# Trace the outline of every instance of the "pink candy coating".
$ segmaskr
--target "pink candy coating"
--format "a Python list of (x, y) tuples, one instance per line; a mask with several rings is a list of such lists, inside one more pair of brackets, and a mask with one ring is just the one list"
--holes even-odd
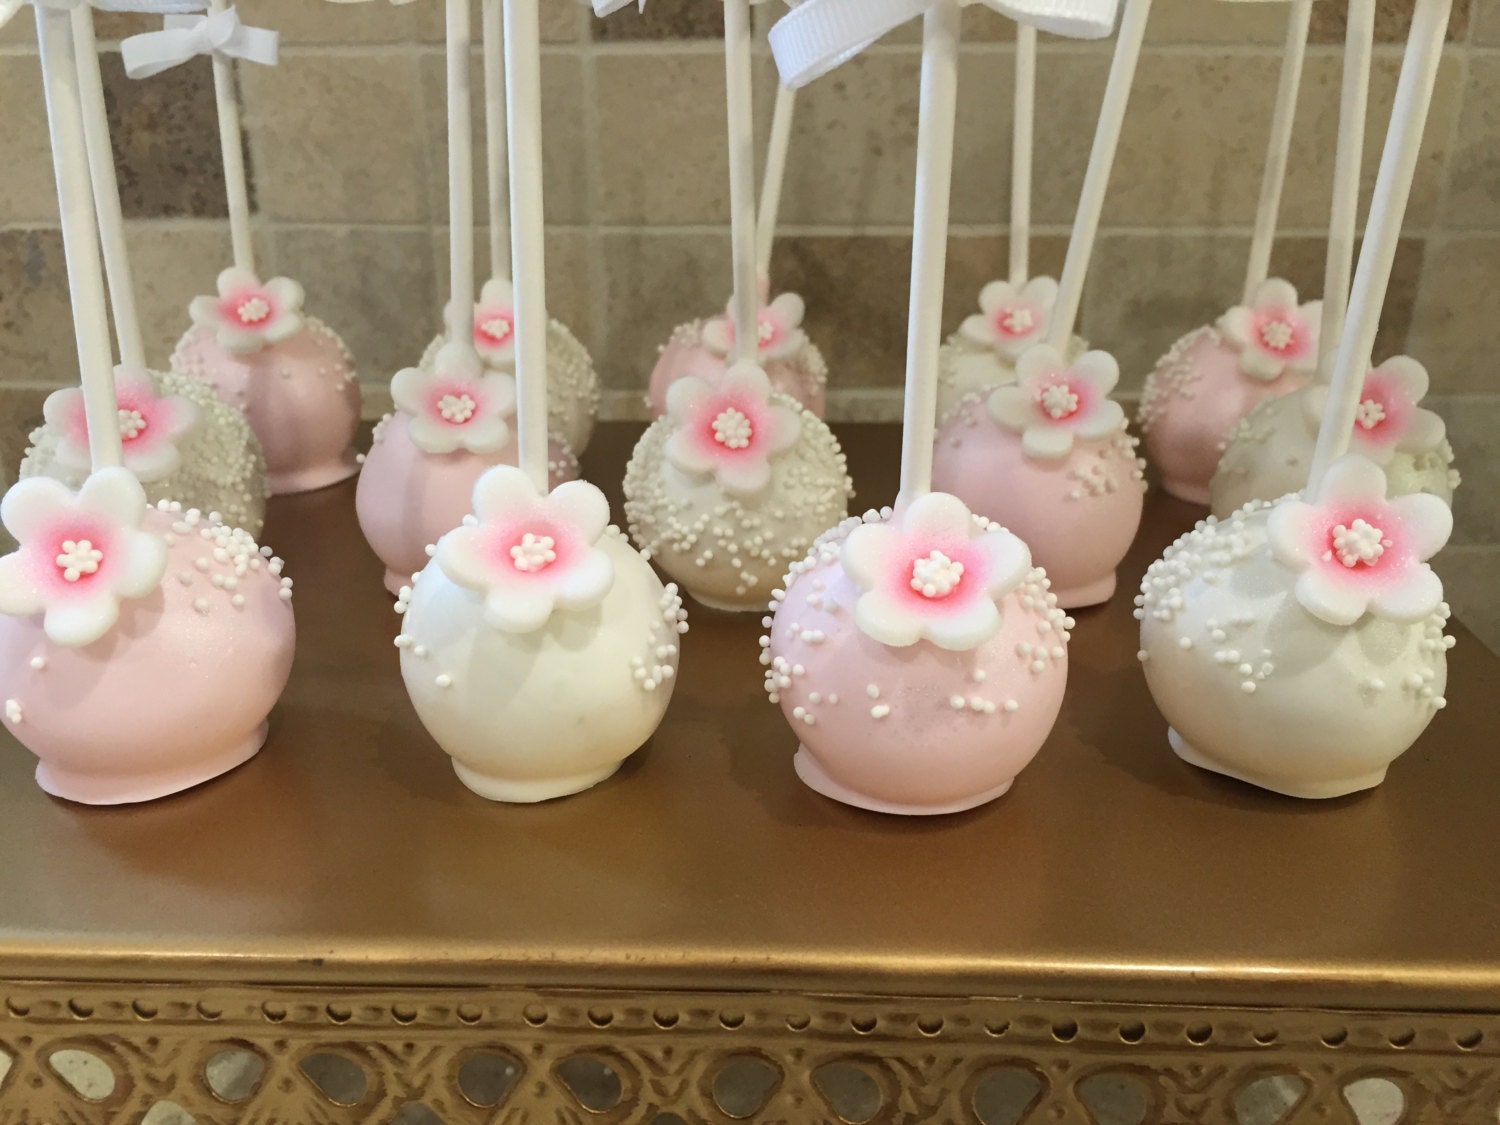
[[(162, 584), (148, 597), (121, 602), (119, 623), (99, 641), (79, 649), (53, 644), (43, 632), (41, 617), (0, 617), (0, 697), (6, 700), (5, 726), (40, 759), (36, 781), (47, 792), (72, 801), (105, 805), (150, 800), (195, 786), (242, 764), (258, 751), (266, 738), (268, 715), (288, 681), (295, 644), (294, 614), (267, 562), (237, 578), (233, 591), (213, 584), (214, 575), (233, 574), (233, 568), (219, 563), (202, 572), (194, 564), (212, 553), (214, 544), (193, 531), (174, 535)], [(147, 513), (146, 529), (167, 534), (182, 516), (154, 510)]]
[(1209, 486), (1232, 427), (1262, 400), (1290, 393), (1308, 384), (1310, 376), (1289, 369), (1271, 381), (1254, 378), (1241, 371), (1239, 350), (1225, 340), (1220, 332), (1210, 325), (1182, 338), (1159, 363), (1149, 378), (1139, 414), (1148, 455), (1159, 471), (1164, 489), (1177, 498), (1201, 505), (1209, 504)]
[(1141, 522), (1145, 494), (1133, 450), (1126, 436), (1097, 440), (1077, 439), (1070, 455), (1053, 460), (1028, 457), (1022, 449), (1022, 433), (994, 422), (981, 396), (969, 396), (940, 428), (934, 450), (933, 489), (957, 495), (974, 512), (1005, 526), (1029, 546), (1034, 564), (1046, 570), (1060, 606), (1069, 609), (1101, 603), (1114, 594), (1117, 568), (1131, 546)]
[[(728, 369), (730, 361), (696, 341), (700, 323), (679, 328), (662, 351), (650, 377), (648, 401), (653, 420), (666, 414), (666, 390), (679, 379), (691, 374), (715, 385)], [(774, 390), (790, 395), (819, 418), (823, 417), (825, 409), (825, 382), (796, 357), (787, 359), (769, 359), (762, 363)]]
[(860, 592), (836, 561), (808, 568), (789, 584), (770, 631), (771, 677), (782, 667), (789, 684), (777, 688), (778, 702), (801, 743), (796, 764), (801, 779), (824, 795), (861, 808), (905, 815), (932, 815), (969, 809), (1002, 795), (1042, 746), (1059, 714), (1067, 677), (1066, 632), (1055, 623), (1062, 613), (1046, 605), (1047, 592), (1033, 580), (1002, 600), (1003, 623), (997, 635), (971, 651), (946, 651), (926, 641), (896, 649), (875, 641), (854, 625), (853, 608)]
[(286, 340), (247, 354), (229, 353), (219, 345), (212, 329), (192, 327), (178, 344), (172, 358), (173, 369), (200, 377), (213, 386), (223, 401), (242, 410), (264, 451), (272, 495), (308, 491), (335, 484), (359, 471), (351, 447), (360, 422), (361, 398), (351, 358), (337, 335), (315, 319), (307, 319), (297, 333)]
[[(419, 449), (410, 438), (407, 416), (399, 411), (389, 416), (378, 428), (357, 483), (356, 512), (366, 539), (387, 568), (385, 586), (394, 595), (428, 564), (426, 549), (471, 514), (473, 485), (485, 470), (499, 464), (516, 465), (518, 453), (513, 431), (509, 443), (497, 452), (480, 455), (463, 449), (435, 455)], [(548, 444), (552, 486), (577, 478), (577, 462), (555, 436)]]

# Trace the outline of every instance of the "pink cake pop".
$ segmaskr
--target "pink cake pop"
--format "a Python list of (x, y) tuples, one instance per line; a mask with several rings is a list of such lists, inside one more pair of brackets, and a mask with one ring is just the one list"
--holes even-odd
[[(207, 16), (169, 17), (167, 30), (132, 37), (122, 44), (122, 59), (130, 77), (145, 78), (206, 52), (212, 59), (234, 264), (218, 276), (215, 294), (196, 297), (188, 308), (193, 324), (176, 345), (171, 360), (172, 368), (212, 385), (223, 401), (242, 410), (263, 449), (271, 494), (300, 493), (328, 486), (354, 475), (357, 466), (352, 444), (360, 421), (361, 397), (353, 360), (342, 340), (327, 325), (303, 312), (304, 290), (293, 280), (279, 276), (262, 282), (255, 263), (239, 110), (232, 67), (235, 58), (271, 66), (277, 60), (276, 33), (240, 25), (237, 13), (222, 0), (209, 0)], [(202, 35), (183, 35), (186, 28), (202, 29)]]
[(1127, 432), (1122, 408), (1108, 396), (1118, 379), (1118, 365), (1106, 352), (1088, 352), (1068, 364), (1050, 345), (1037, 345), (1018, 359), (1018, 383), (967, 397), (939, 429), (933, 469), (933, 487), (962, 497), (976, 512), (1016, 532), (1031, 549), (1033, 560), (1047, 572), (1059, 606), (1069, 609), (1105, 602), (1116, 589), (1115, 571), (1134, 539), (1143, 511), (1144, 465), (1135, 455), (1137, 440)]
[(79, 802), (109, 804), (147, 800), (201, 783), (242, 763), (258, 751), (267, 732), (267, 717), (289, 676), (295, 638), (290, 579), (248, 533), (167, 500), (150, 509), (141, 485), (122, 462), (120, 411), (114, 388), (97, 228), (89, 181), (69, 12), (37, 4), (36, 18), (74, 320), (93, 473), (76, 492), (48, 476), (20, 481), (0, 500), (0, 520), (20, 547), (0, 560), (0, 693), (6, 728), (40, 759), (36, 779), (47, 792)]
[(1299, 305), (1296, 289), (1284, 280), (1267, 278), (1286, 170), (1311, 14), (1311, 0), (1293, 0), (1288, 6), (1288, 27), (1242, 301), (1212, 324), (1193, 330), (1176, 341), (1145, 380), (1138, 416), (1149, 457), (1159, 470), (1163, 489), (1182, 500), (1208, 505), (1209, 482), (1233, 425), (1264, 399), (1298, 390), (1312, 378), (1318, 363), (1321, 308), (1318, 302)]
[[(431, 369), (411, 368), (398, 373), (392, 381), (392, 396), (397, 409), (377, 424), (372, 446), (365, 458), (356, 493), (356, 512), (365, 537), (386, 566), (385, 586), (395, 595), (427, 564), (430, 546), (471, 512), (470, 497), (480, 476), (493, 465), (517, 465), (518, 449), (513, 423), (516, 411), (516, 379), (511, 374), (485, 370), (475, 352), (463, 344), (449, 345), (442, 350)], [(548, 471), (553, 485), (577, 478), (578, 465), (565, 443), (554, 436), (550, 441)]]

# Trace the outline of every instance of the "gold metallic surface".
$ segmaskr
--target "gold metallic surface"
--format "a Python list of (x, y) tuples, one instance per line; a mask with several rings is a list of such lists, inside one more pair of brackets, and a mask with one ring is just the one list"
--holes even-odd
[[(1153, 1087), (1209, 1109), (1176, 1109), (1148, 1121), (1222, 1120), (1222, 1096), (1264, 1062), (1286, 1063), (1330, 1097), (1335, 1075), (1388, 1066), (1410, 1075), (1409, 1120), (1480, 1120), (1440, 1109), (1441, 1097), (1500, 1101), (1500, 863), (1496, 863), (1500, 662), (1459, 627), (1445, 709), (1377, 791), (1318, 805), (1277, 797), (1183, 765), (1171, 754), (1139, 669), (1130, 600), (1143, 569), (1197, 514), (1156, 494), (1112, 605), (1078, 614), (1066, 705), (1050, 742), (1007, 797), (972, 813), (932, 820), (894, 820), (836, 805), (801, 787), (790, 766), (797, 740), (762, 694), (756, 617), (693, 610), (676, 697), (658, 736), (615, 777), (588, 794), (538, 807), (496, 807), (466, 791), (414, 717), (398, 675), (395, 615), (353, 517), (352, 484), (273, 502), (265, 534), (297, 581), (298, 661), (263, 754), (215, 784), (140, 808), (91, 810), (49, 799), (31, 783), (32, 757), (6, 737), (0, 749), (0, 878), (0, 1048), (23, 1061), (73, 1035), (113, 1044), (142, 1099), (187, 1082), (207, 1043), (240, 1038), (279, 1059), (324, 1042), (350, 1044), (393, 1090), (425, 1090), (489, 1027), (513, 1054), (545, 1063), (585, 1044), (618, 1050), (648, 1088), (695, 1090), (726, 1052), (760, 1050), (787, 1066), (786, 1096), (807, 1096), (806, 1068), (837, 1053), (864, 1052), (894, 1092), (915, 1081), (948, 1109), (880, 1119), (945, 1121), (981, 1062), (1014, 1057), (1042, 1073), (1066, 1105), (1047, 1120), (1084, 1120), (1067, 1090), (1094, 1061), (1168, 1069)], [(899, 441), (893, 428), (842, 428), (862, 507), (890, 501)], [(294, 1082), (256, 1117), (204, 1110), (198, 1121), (378, 1121), (379, 1115), (288, 1108), (307, 1092)], [(613, 498), (637, 427), (602, 426), (584, 468)], [(0, 1122), (138, 1121), (138, 1116), (6, 1116), (32, 1070), (17, 1064), (0, 1087)], [(448, 1120), (582, 1120), (542, 1099), (535, 1117), (454, 1113)], [(651, 1120), (639, 1106), (669, 1104), (660, 1091), (602, 1120)], [(561, 1013), (537, 1028), (517, 1014), (534, 1002)], [(460, 996), (487, 1012), (477, 1026), (458, 1018)], [(850, 1013), (874, 1015), (882, 1032), (861, 1037)], [(825, 1121), (786, 1106), (764, 1120)], [(670, 1029), (653, 1021), (658, 1004), (682, 1016)], [(924, 1015), (944, 1022), (935, 1035), (911, 1030)], [(812, 1036), (786, 1026), (793, 1013), (808, 1014)], [(1060, 1044), (1050, 1030), (1073, 1022), (1078, 1035)], [(1204, 1044), (1187, 1039), (1188, 1026), (1214, 1028)], [(1121, 1039), (1123, 1025), (1145, 1027), (1140, 1044)], [(1250, 1032), (1270, 1028), (1279, 1036), (1268, 1050)], [(985, 1023), (1033, 1031), (995, 1037)]]

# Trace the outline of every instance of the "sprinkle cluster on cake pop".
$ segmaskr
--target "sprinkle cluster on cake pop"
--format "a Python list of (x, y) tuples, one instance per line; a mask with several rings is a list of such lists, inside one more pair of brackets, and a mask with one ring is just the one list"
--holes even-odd
[[(148, 501), (173, 500), (202, 511), (218, 513), (227, 524), (257, 536), (263, 523), (267, 486), (265, 467), (260, 447), (241, 412), (227, 405), (202, 381), (175, 371), (161, 372), (119, 366), (114, 373), (124, 464), (145, 487)], [(82, 389), (71, 386), (51, 393), (43, 405), (43, 424), (33, 431), (20, 470), (20, 477), (50, 476), (75, 489), (82, 485), (90, 470), (88, 432)]]
[(1297, 290), (1286, 281), (1271, 278), (1261, 285), (1250, 304), (1232, 307), (1213, 325), (1197, 329), (1177, 340), (1146, 379), (1138, 414), (1149, 457), (1160, 471), (1163, 487), (1175, 497), (1206, 505), (1209, 500), (1209, 483), (1234, 424), (1264, 399), (1291, 393), (1309, 384), (1318, 366), (1321, 302), (1298, 303)]
[(1171, 727), (1171, 746), (1188, 762), (1292, 796), (1335, 797), (1379, 784), (1391, 762), (1412, 745), (1445, 702), (1448, 609), (1440, 582), (1427, 563), (1451, 534), (1452, 514), (1442, 499), (1420, 493), (1390, 499), (1382, 469), (1355, 453), (1336, 461), (1307, 500), (1292, 494), (1271, 503), (1252, 501), (1224, 521), (1211, 516), (1181, 538), (1147, 571), (1137, 602), (1143, 665), (1152, 695)]
[[(600, 397), (600, 380), (588, 350), (561, 321), (549, 317), (547, 346), (549, 427), (575, 456), (582, 456), (590, 442), (597, 417)], [(508, 279), (493, 278), (485, 283), (473, 314), (473, 346), (487, 367), (493, 370), (513, 373), (515, 365), (514, 310), (514, 287)], [(448, 338), (442, 333), (431, 342), (419, 361), (418, 367), (431, 371)]]
[(842, 451), (828, 426), (790, 397), (773, 391), (765, 371), (750, 361), (731, 367), (717, 383), (691, 376), (676, 381), (668, 393), (668, 413), (651, 426), (636, 447), (625, 476), (626, 514), (633, 537), (644, 553), (702, 603), (718, 608), (748, 610), (760, 605), (791, 562), (801, 557), (819, 534), (845, 516), (852, 488)]
[(149, 508), (142, 488), (126, 468), (107, 468), (92, 474), (76, 493), (49, 477), (18, 482), (0, 504), (0, 516), (20, 547), (0, 561), (0, 686), (7, 728), (40, 759), (36, 779), (49, 793), (85, 803), (109, 804), (147, 800), (198, 784), (242, 763), (258, 751), (266, 736), (266, 720), (289, 676), (295, 640), (291, 579), (282, 575), (282, 562), (241, 529), (168, 500)]
[(795, 765), (807, 785), (839, 801), (879, 811), (918, 815), (962, 811), (1001, 796), (1041, 747), (1059, 712), (1066, 680), (1068, 635), (1074, 621), (1059, 607), (1044, 571), (1032, 565), (1025, 543), (948, 495), (931, 492), (904, 506), (848, 519), (819, 538), (772, 595), (761, 657), (769, 699), (780, 706), (801, 743)]
[(1060, 605), (1073, 609), (1107, 600), (1115, 589), (1115, 570), (1133, 542), (1143, 513), (1144, 464), (1136, 455), (1137, 440), (1128, 433), (1122, 408), (1108, 396), (1118, 381), (1118, 364), (1105, 352), (1092, 350), (1069, 362), (1047, 344), (1034, 345), (1017, 359), (1017, 382), (965, 397), (938, 429), (933, 460), (933, 487), (957, 495), (978, 513), (1014, 531), (1029, 546), (1037, 563), (1046, 569)]
[[(1450, 503), (1460, 480), (1442, 417), (1420, 406), (1430, 382), (1425, 367), (1410, 357), (1396, 355), (1366, 374), (1348, 447), (1384, 468), (1393, 496), (1426, 491)], [(1211, 484), (1211, 510), (1222, 519), (1252, 499), (1271, 500), (1301, 489), (1307, 481), (1320, 424), (1328, 408), (1328, 385), (1316, 382), (1291, 394), (1263, 401), (1233, 428)]]

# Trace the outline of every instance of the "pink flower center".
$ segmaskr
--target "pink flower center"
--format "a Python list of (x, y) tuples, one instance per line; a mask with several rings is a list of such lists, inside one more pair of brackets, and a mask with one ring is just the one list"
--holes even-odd
[(715, 441), (731, 450), (742, 450), (750, 445), (754, 435), (754, 427), (746, 415), (734, 407), (729, 407), (722, 411), (713, 419), (712, 426)]
[(555, 526), (544, 518), (522, 518), (499, 525), (489, 534), (486, 554), (495, 570), (519, 576), (536, 577), (568, 565), (573, 556), (570, 545), (573, 541), (566, 529)]
[(1356, 517), (1349, 523), (1337, 523), (1328, 531), (1329, 547), (1324, 556), (1325, 561), (1336, 560), (1346, 568), (1371, 567), (1377, 565), (1387, 549), (1395, 544), (1378, 527), (1364, 519)]
[(73, 583), (87, 580), (97, 573), (104, 558), (103, 552), (95, 547), (92, 541), (86, 538), (76, 539), (67, 539), (58, 544), (58, 552), (55, 557), (55, 564), (66, 582)]
[(1390, 380), (1381, 376), (1379, 372), (1372, 371), (1366, 378), (1356, 410), (1353, 436), (1360, 441), (1376, 445), (1387, 445), (1399, 439), (1411, 417), (1412, 405), (1403, 391)]
[(1026, 305), (1017, 304), (998, 308), (992, 317), (994, 330), (1000, 337), (1008, 339), (1019, 339), (1033, 334), (1040, 325), (1041, 318), (1036, 310)]
[(121, 406), (118, 411), (119, 423), (122, 441), (127, 443), (136, 440), (147, 430), (148, 422), (142, 411), (138, 409)]
[(23, 547), (33, 581), (56, 597), (86, 592), (109, 568), (114, 535), (107, 521), (80, 513), (73, 513), (56, 520)]
[(910, 587), (924, 598), (930, 600), (946, 598), (960, 587), (965, 571), (964, 564), (951, 558), (941, 550), (931, 550), (928, 555), (915, 559), (911, 567)]
[(1044, 422), (1059, 424), (1073, 421), (1093, 408), (1095, 396), (1092, 385), (1084, 380), (1072, 377), (1066, 369), (1041, 379), (1035, 386), (1033, 400)]
[(1306, 352), (1309, 342), (1306, 328), (1294, 311), (1283, 309), (1264, 309), (1256, 311), (1253, 321), (1252, 334), (1253, 341), (1264, 351), (1277, 357), (1290, 360), (1300, 357)]
[(514, 335), (514, 314), (512, 309), (498, 308), (482, 309), (476, 314), (474, 325), (474, 342), (478, 347), (498, 347), (511, 343)]
[(244, 289), (221, 297), (219, 303), (220, 314), (227, 321), (241, 328), (254, 329), (263, 327), (276, 315), (277, 309), (269, 293), (260, 289)]
[(452, 427), (462, 427), (471, 422), (479, 412), (483, 403), (482, 396), (476, 387), (464, 381), (453, 379), (438, 382), (428, 391), (427, 406), (432, 419)]
[(760, 438), (765, 422), (765, 404), (756, 402), (752, 396), (737, 392), (716, 391), (710, 399), (698, 406), (692, 424), (695, 442), (715, 459), (722, 461), (761, 454), (763, 447)]
[(542, 571), (557, 561), (556, 543), (553, 537), (526, 532), (522, 537), (521, 541), (511, 547), (509, 552), (512, 564), (516, 570), (527, 573)]

